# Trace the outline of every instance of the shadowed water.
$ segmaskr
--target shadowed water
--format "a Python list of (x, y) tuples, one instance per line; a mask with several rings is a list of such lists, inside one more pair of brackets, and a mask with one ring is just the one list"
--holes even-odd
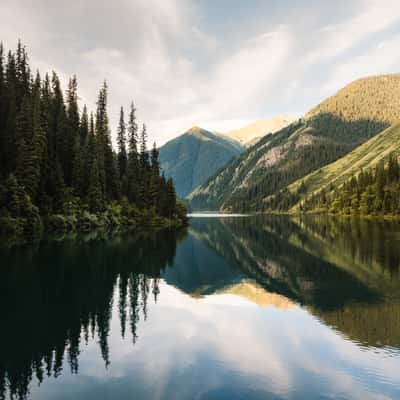
[(357, 399), (398, 399), (400, 395), (400, 229), (399, 223), (313, 218), (301, 219), (249, 217), (227, 218), (204, 218), (193, 218), (187, 232), (166, 231), (154, 233), (76, 236), (47, 239), (27, 247), (0, 247), (0, 399)]

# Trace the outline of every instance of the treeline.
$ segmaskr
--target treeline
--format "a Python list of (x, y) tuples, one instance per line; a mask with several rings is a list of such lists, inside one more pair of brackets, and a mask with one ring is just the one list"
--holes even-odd
[(173, 182), (164, 178), (160, 171), (157, 149), (155, 145), (149, 154), (147, 147), (147, 134), (145, 124), (139, 131), (134, 104), (130, 105), (127, 123), (122, 106), (118, 130), (118, 153), (113, 150), (107, 110), (107, 86), (105, 82), (99, 92), (96, 112), (89, 112), (85, 105), (81, 111), (78, 104), (77, 80), (75, 76), (70, 79), (64, 97), (59, 78), (55, 72), (42, 78), (38, 71), (33, 77), (25, 48), (19, 43), (15, 52), (9, 51), (7, 55), (0, 43), (0, 232), (31, 232), (39, 229), (43, 221), (51, 227), (64, 229), (121, 224), (131, 225), (160, 218), (172, 220), (184, 220), (186, 212), (184, 206), (177, 201)]
[(357, 176), (354, 176), (340, 187), (331, 187), (308, 197), (300, 205), (300, 209), (305, 212), (318, 210), (325, 211), (336, 214), (343, 214), (350, 215), (354, 214), (369, 215), (400, 215), (400, 165), (396, 154), (391, 154), (388, 161), (381, 160), (376, 167), (365, 170), (361, 170)]

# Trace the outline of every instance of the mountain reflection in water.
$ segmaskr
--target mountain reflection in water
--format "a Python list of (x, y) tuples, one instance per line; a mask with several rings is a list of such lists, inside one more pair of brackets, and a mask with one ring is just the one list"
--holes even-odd
[(59, 239), (48, 239), (31, 246), (1, 248), (0, 301), (2, 327), (0, 335), (0, 398), (34, 399), (147, 398), (151, 399), (318, 398), (376, 398), (381, 395), (391, 398), (400, 397), (400, 251), (400, 228), (397, 223), (317, 218), (250, 217), (227, 218), (192, 218), (188, 232), (165, 231), (156, 233), (75, 236)]

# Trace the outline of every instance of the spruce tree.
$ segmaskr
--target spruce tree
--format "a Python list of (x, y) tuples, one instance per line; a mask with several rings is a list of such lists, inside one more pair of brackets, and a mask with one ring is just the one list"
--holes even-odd
[(150, 172), (149, 157), (147, 149), (147, 131), (146, 126), (147, 125), (143, 124), (141, 132), (140, 141), (139, 169), (139, 203), (142, 208), (147, 207), (149, 202), (149, 190)]
[(127, 166), (127, 162), (126, 139), (126, 130), (123, 107), (121, 107), (119, 124), (117, 133), (118, 155), (118, 166), (121, 180), (125, 178)]
[(82, 114), (79, 126), (79, 130), (80, 144), (81, 146), (85, 146), (87, 144), (87, 140), (89, 131), (89, 120), (87, 107), (85, 104), (82, 111)]
[(149, 187), (149, 195), (152, 206), (158, 209), (160, 199), (160, 189), (161, 191), (160, 182), (160, 170), (158, 156), (158, 151), (155, 142), (151, 152), (151, 167)]
[(46, 134), (43, 125), (41, 103), (41, 79), (38, 71), (33, 89), (32, 110), (32, 138), (30, 148), (31, 165), (30, 166), (32, 173), (32, 182), (28, 191), (33, 201), (35, 200), (41, 183), (41, 169), (44, 164), (44, 159), (47, 153), (47, 147)]
[(101, 179), (99, 170), (98, 165), (98, 151), (98, 146), (96, 142), (97, 138), (95, 135), (95, 131), (93, 115), (92, 113), (90, 119), (90, 124), (88, 140), (87, 162), (85, 170), (88, 171), (87, 182), (87, 200), (89, 208), (92, 212), (97, 212), (103, 210), (103, 205), (104, 199), (101, 184)]
[(54, 157), (53, 164), (55, 168), (57, 161), (60, 165), (63, 177), (65, 180), (65, 173), (68, 169), (68, 154), (69, 156), (68, 148), (69, 144), (68, 139), (68, 128), (65, 104), (58, 76), (53, 71), (52, 82), (52, 101), (50, 125), (51, 145), (54, 146), (53, 157)]
[(16, 122), (18, 110), (17, 107), (17, 74), (14, 54), (10, 51), (7, 58), (6, 73), (6, 89), (5, 101), (6, 103), (4, 113), (5, 123), (4, 136), (4, 151), (5, 157), (4, 164), (4, 175), (6, 176), (10, 173), (15, 170), (16, 160), (16, 137), (15, 133), (16, 129)]
[(6, 126), (5, 113), (5, 109), (6, 101), (5, 97), (6, 93), (5, 81), (4, 68), (4, 51), (3, 44), (4, 43), (0, 42), (0, 167), (1, 165), (0, 174), (0, 179), (5, 177), (5, 172), (3, 168), (5, 166), (7, 157), (6, 152), (6, 141), (5, 130)]
[(120, 198), (120, 184), (113, 152), (111, 142), (108, 117), (107, 112), (107, 85), (105, 81), (102, 88), (100, 91), (97, 104), (96, 121), (96, 129), (98, 166), (99, 170), (100, 182), (102, 187), (102, 191), (107, 199), (111, 200)]
[(15, 166), (16, 177), (19, 182), (24, 188), (30, 185), (30, 179), (26, 172), (29, 170), (30, 158), (29, 151), (32, 133), (32, 115), (30, 99), (26, 96), (22, 103), (21, 108), (17, 116), (15, 126), (16, 126), (15, 133), (16, 139), (15, 143), (16, 151), (16, 168)]
[(73, 76), (69, 81), (68, 85), (67, 96), (66, 119), (67, 128), (65, 132), (67, 136), (65, 139), (65, 166), (64, 173), (65, 181), (68, 186), (73, 186), (73, 180), (74, 168), (74, 163), (78, 158), (80, 151), (80, 121), (78, 105), (77, 82), (76, 76)]
[(131, 104), (128, 123), (128, 156), (127, 173), (127, 177), (126, 194), (130, 202), (137, 204), (139, 201), (139, 167), (138, 142), (138, 126), (136, 120), (136, 110), (133, 101)]

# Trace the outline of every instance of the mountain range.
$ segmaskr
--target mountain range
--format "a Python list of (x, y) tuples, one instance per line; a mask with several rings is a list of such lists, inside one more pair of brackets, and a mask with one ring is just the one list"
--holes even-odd
[[(298, 185), (304, 179), (313, 181), (312, 191), (318, 190), (320, 183), (325, 185), (329, 178), (315, 179), (325, 174), (330, 175), (333, 169), (337, 175), (347, 179), (351, 174), (343, 175), (345, 165), (349, 168), (353, 158), (341, 159), (371, 139), (372, 141), (356, 153), (355, 158), (363, 158), (363, 168), (371, 167), (376, 157), (369, 157), (372, 151), (378, 158), (387, 155), (394, 150), (400, 150), (400, 143), (396, 134), (398, 128), (388, 129), (400, 120), (400, 74), (394, 74), (363, 78), (353, 82), (312, 109), (303, 117), (273, 134), (268, 134), (251, 147), (232, 160), (190, 194), (188, 200), (193, 210), (254, 211), (265, 211), (267, 200), (285, 190), (293, 190), (292, 184)], [(374, 141), (376, 135), (383, 134)]]
[(255, 143), (264, 136), (278, 131), (292, 122), (293, 118), (286, 116), (278, 116), (268, 120), (260, 120), (236, 130), (220, 133), (203, 129), (199, 127), (193, 127), (181, 135), (170, 141), (160, 148), (159, 155), (161, 168), (167, 178), (173, 178), (178, 197), (183, 198), (190, 194), (194, 189), (204, 183), (225, 165)]

